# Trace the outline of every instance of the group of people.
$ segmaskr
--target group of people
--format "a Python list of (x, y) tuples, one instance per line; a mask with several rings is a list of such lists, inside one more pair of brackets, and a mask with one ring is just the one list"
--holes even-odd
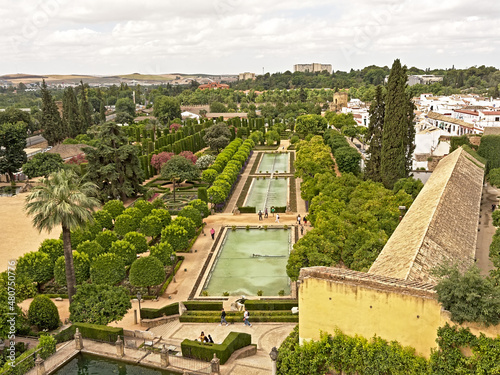
[(209, 333), (206, 337), (205, 335), (203, 331), (202, 331), (198, 339), (198, 341), (208, 343), (214, 343), (214, 342), (210, 334)]
[[(262, 218), (268, 218), (269, 214), (268, 213), (268, 209), (267, 206), (262, 213), (262, 210), (259, 210), (258, 212), (258, 216), (260, 221), (264, 219)], [(273, 217), (274, 217), (275, 212), (275, 208), (273, 205), (270, 210)], [(276, 214), (277, 218), (278, 221), (279, 219), (279, 214)]]

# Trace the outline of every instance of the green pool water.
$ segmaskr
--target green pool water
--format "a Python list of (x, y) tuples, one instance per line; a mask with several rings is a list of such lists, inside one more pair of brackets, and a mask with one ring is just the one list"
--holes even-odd
[[(225, 291), (232, 295), (256, 296), (258, 290), (262, 290), (264, 296), (277, 296), (280, 290), (284, 290), (286, 295), (290, 294), (290, 284), (286, 269), (289, 253), (291, 230), (277, 229), (249, 229), (238, 229), (234, 231), (228, 229), (218, 254), (204, 288), (210, 296), (222, 296)], [(273, 220), (271, 216), (268, 220)]]
[(79, 353), (70, 361), (60, 369), (53, 373), (55, 375), (108, 375), (116, 374), (121, 375), (179, 375), (180, 373), (163, 370), (155, 369), (138, 365), (131, 364), (119, 361), (88, 354)]
[(260, 173), (267, 173), (265, 172), (273, 173), (277, 171), (280, 173), (284, 173), (289, 171), (289, 153), (264, 153), (258, 168), (256, 169)]
[(257, 212), (261, 209), (263, 212), (266, 206), (269, 211), (271, 206), (279, 207), (283, 207), (287, 205), (288, 191), (288, 178), (271, 178), (254, 178), (244, 206), (252, 207), (256, 207)]

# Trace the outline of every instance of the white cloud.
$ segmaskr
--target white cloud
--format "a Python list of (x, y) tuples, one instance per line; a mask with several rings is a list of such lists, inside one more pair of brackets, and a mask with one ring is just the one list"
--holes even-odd
[[(48, 66), (59, 73), (81, 73), (112, 74), (136, 71), (166, 73), (170, 71), (185, 72), (237, 73), (244, 70), (261, 71), (263, 65), (270, 71), (291, 69), (294, 63), (318, 61), (332, 64), (335, 69), (346, 70), (372, 64), (390, 65), (396, 57), (409, 66), (436, 67), (482, 65), (494, 65), (498, 60), (499, 43), (498, 39), (500, 8), (483, 0), (478, 0), (473, 3), (469, 0), (352, 0), (348, 2), (325, 0), (254, 1), (232, 0), (188, 0), (180, 2), (153, 0), (137, 3), (120, 0), (26, 0), (20, 1), (0, 0), (0, 49), (10, 52), (2, 59), (1, 74), (17, 71), (19, 66), (32, 73), (47, 73), (39, 69)], [(47, 64), (36, 64), (37, 60)]]

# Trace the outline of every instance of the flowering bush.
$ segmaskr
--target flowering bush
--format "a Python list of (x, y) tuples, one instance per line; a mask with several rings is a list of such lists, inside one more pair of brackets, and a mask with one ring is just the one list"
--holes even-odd
[(152, 156), (151, 160), (151, 164), (155, 169), (159, 171), (163, 165), (164, 164), (173, 156), (174, 156), (174, 153), (170, 152), (162, 152), (160, 153)]

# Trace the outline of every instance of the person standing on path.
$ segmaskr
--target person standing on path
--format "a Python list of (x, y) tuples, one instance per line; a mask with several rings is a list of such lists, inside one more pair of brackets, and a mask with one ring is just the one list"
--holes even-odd
[(271, 213), (274, 218), (275, 209), (273, 205), (271, 208)]
[(279, 223), (279, 215), (277, 212), (275, 222)]
[(303, 221), (304, 225), (307, 225), (307, 218), (305, 217), (304, 216)]
[(263, 217), (263, 215), (261, 210), (260, 209), (258, 213), (259, 219), (259, 221), (262, 221), (263, 219), (262, 215)]
[(301, 224), (300, 229), (301, 235), (305, 234), (304, 233), (304, 226), (302, 225)]
[(249, 313), (247, 309), (245, 309), (244, 316), (244, 324), (250, 326), (250, 327), (253, 325), (249, 323)]
[(228, 324), (226, 320), (226, 313), (224, 309), (222, 307), (221, 316), (221, 327), (223, 323), (225, 323), (227, 327), (228, 325)]
[(264, 216), (264, 218), (268, 218), (268, 211), (267, 207), (265, 207)]
[(298, 214), (297, 218), (297, 222), (299, 226), (301, 223), (301, 218), (300, 214)]
[(210, 232), (212, 239), (213, 241), (214, 239), (215, 231), (213, 227), (212, 227), (210, 231)]

